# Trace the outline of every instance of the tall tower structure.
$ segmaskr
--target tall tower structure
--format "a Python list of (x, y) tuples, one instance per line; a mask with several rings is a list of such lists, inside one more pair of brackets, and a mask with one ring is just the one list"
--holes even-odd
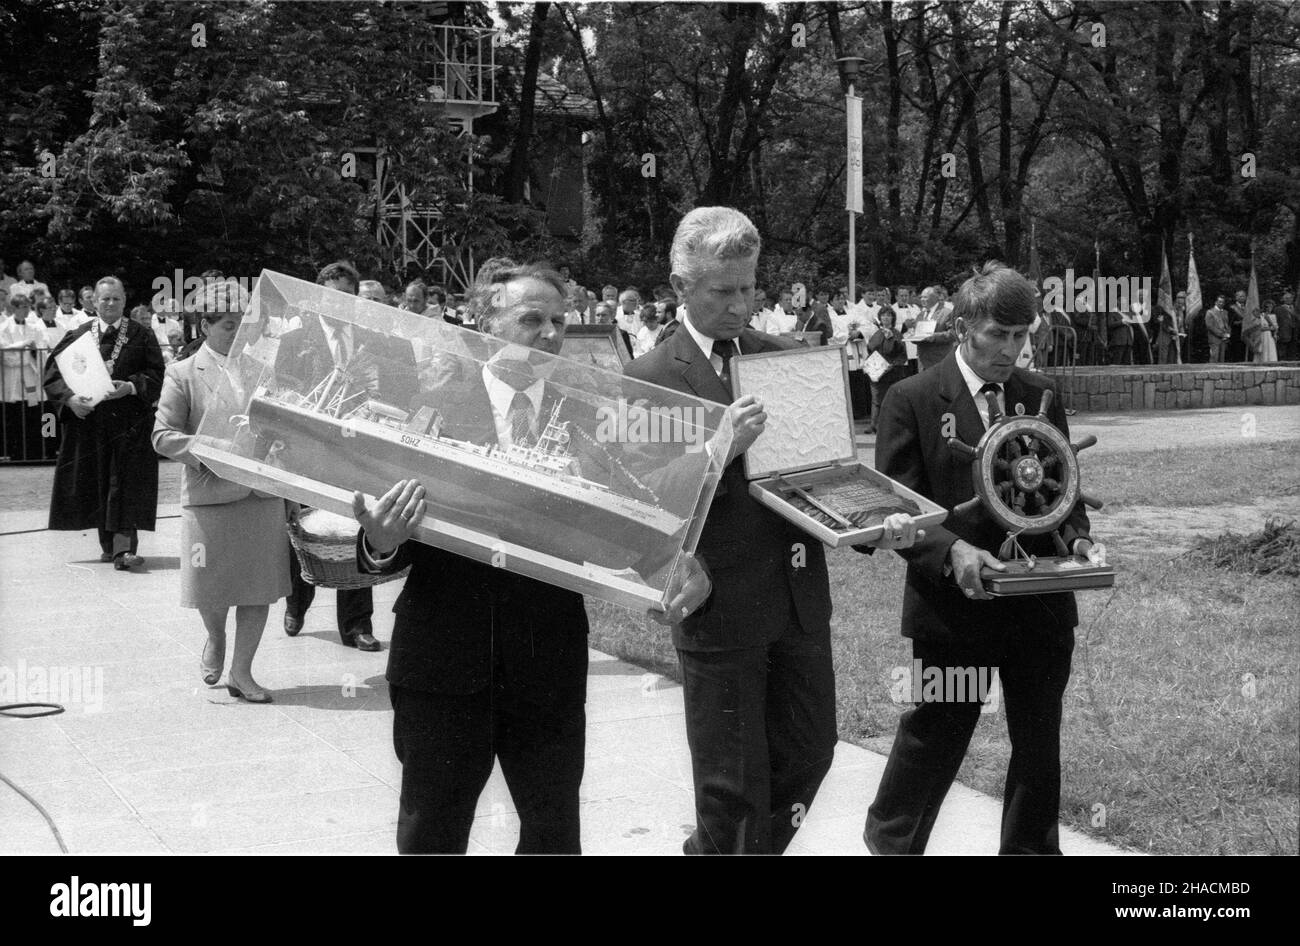
[[(390, 172), (389, 160), (381, 150), (376, 156), (375, 184), (379, 210), (376, 222), (376, 239), (387, 257), (402, 271), (413, 265), (452, 291), (463, 292), (473, 283), (476, 262), (461, 235), (450, 232), (444, 224), (442, 209), (435, 204), (417, 202)], [(429, 105), (461, 136), (472, 135), (475, 120), (496, 111), (495, 58), (495, 30), (480, 27), (438, 24), (426, 26), (428, 46), (416, 67), (427, 71), (421, 79)], [(468, 169), (468, 190), (473, 191), (472, 150)]]

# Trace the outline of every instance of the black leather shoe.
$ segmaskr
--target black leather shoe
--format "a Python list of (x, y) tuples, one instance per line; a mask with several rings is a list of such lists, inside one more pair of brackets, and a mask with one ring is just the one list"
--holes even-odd
[(354, 647), (360, 650), (372, 652), (381, 650), (381, 645), (368, 630), (341, 634), (342, 641), (345, 646)]
[(287, 636), (296, 636), (303, 627), (303, 619), (292, 615), (286, 612), (284, 619), (284, 630)]

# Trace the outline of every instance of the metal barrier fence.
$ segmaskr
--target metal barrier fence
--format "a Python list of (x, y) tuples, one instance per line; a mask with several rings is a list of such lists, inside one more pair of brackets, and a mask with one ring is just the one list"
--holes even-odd
[(1073, 327), (1053, 324), (1047, 345), (1041, 350), (1035, 352), (1035, 370), (1051, 375), (1057, 389), (1057, 394), (1068, 414), (1074, 412), (1074, 396), (1076, 372), (1078, 361), (1078, 344), (1077, 333)]
[[(59, 411), (56, 402), (46, 400), (41, 382), (50, 350), (43, 349), (7, 349), (0, 353), (0, 422), (0, 465), (22, 463), (51, 463), (55, 461), (58, 447), (57, 427), (53, 421)], [(28, 403), (34, 397), (35, 403)]]

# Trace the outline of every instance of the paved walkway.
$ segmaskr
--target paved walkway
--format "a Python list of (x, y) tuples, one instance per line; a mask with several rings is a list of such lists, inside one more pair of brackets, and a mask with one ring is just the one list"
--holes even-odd
[[(41, 532), (0, 538), (0, 702), (40, 698), (29, 690), (39, 676), (57, 678), (65, 714), (31, 721), (0, 717), (0, 770), (34, 796), (51, 813), (72, 852), (392, 852), (400, 778), (391, 746), (391, 713), (383, 675), (387, 655), (342, 648), (334, 631), (333, 594), (323, 591), (298, 638), (281, 632), (282, 606), (275, 607), (254, 666), (259, 682), (276, 692), (273, 706), (249, 706), (199, 682), (198, 662), (205, 635), (195, 613), (177, 607), (179, 521), (165, 518), (141, 543), (147, 569), (123, 574), (100, 562), (93, 534)], [(589, 680), (587, 768), (582, 790), (583, 847), (589, 853), (676, 854), (692, 823), (691, 781), (680, 688), (669, 680), (593, 651)], [(840, 742), (833, 768), (790, 851), (802, 854), (863, 854), (862, 821), (884, 766), (884, 756)], [(943, 808), (930, 853), (991, 853), (997, 848), (1000, 802), (956, 785)], [(476, 853), (509, 853), (518, 835), (514, 806), (497, 770), (482, 797), (470, 847)], [(0, 783), (0, 853), (55, 852), (58, 847), (35, 809)], [(387, 645), (396, 583), (376, 589), (376, 636)], [(1112, 854), (1115, 848), (1066, 830), (1061, 843), (1068, 854)], [(18, 677), (29, 692), (5, 693)]]

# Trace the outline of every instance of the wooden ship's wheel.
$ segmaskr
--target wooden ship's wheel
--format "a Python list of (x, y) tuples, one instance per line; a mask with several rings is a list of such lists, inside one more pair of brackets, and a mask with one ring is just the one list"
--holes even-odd
[(993, 393), (988, 394), (990, 426), (978, 443), (973, 447), (955, 438), (948, 438), (950, 448), (970, 459), (975, 497), (953, 508), (953, 516), (969, 514), (981, 507), (1009, 534), (999, 558), (1031, 558), (1020, 549), (1016, 536), (1051, 532), (1059, 555), (1067, 557), (1070, 553), (1058, 531), (1080, 499), (1091, 509), (1099, 509), (1103, 504), (1081, 492), (1077, 452), (1097, 443), (1091, 434), (1074, 445), (1046, 418), (1054, 397), (1052, 390), (1044, 390), (1038, 415), (1002, 415)]

